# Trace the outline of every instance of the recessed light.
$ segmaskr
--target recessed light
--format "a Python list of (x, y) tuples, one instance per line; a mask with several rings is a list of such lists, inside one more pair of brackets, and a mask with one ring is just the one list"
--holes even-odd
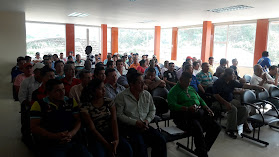
[(67, 16), (72, 17), (86, 17), (90, 15), (86, 13), (82, 13), (74, 12), (72, 13)]
[(225, 12), (234, 11), (248, 9), (255, 8), (251, 6), (241, 5), (235, 5), (237, 6), (233, 6), (222, 8), (220, 8), (208, 10), (207, 11), (216, 13), (220, 13)]
[(139, 23), (152, 23), (157, 21), (154, 20), (146, 20), (138, 22)]
[(128, 1), (134, 2), (137, 0), (130, 0)]

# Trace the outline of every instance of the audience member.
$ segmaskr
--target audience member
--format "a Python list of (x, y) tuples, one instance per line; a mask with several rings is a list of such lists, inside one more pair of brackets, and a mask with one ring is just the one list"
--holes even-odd
[(244, 132), (250, 133), (251, 131), (248, 126), (247, 120), (248, 114), (248, 112), (247, 107), (242, 105), (241, 102), (233, 97), (233, 91), (237, 88), (241, 88), (259, 90), (264, 90), (262, 87), (253, 85), (243, 84), (240, 83), (234, 80), (234, 73), (233, 69), (229, 68), (228, 68), (226, 69), (225, 70), (224, 75), (221, 77), (214, 83), (213, 88), (214, 97), (216, 98), (217, 102), (214, 102), (213, 105), (214, 106), (218, 108), (222, 108), (227, 110), (227, 119), (226, 134), (230, 137), (234, 139), (238, 137), (234, 134), (238, 132), (237, 127), (237, 126), (241, 124), (244, 124), (243, 129)]
[(153, 99), (150, 93), (144, 90), (144, 84), (143, 77), (138, 73), (132, 73), (127, 76), (130, 88), (125, 89), (125, 90), (117, 95), (115, 101), (117, 109), (117, 116), (120, 122), (122, 128), (120, 132), (125, 136), (129, 135), (135, 157), (148, 157), (147, 149), (146, 144), (148, 144), (152, 148), (151, 155), (153, 157), (166, 157), (167, 155), (166, 141), (159, 131), (148, 125), (153, 119), (155, 115), (156, 109), (153, 102)]
[(67, 62), (72, 61), (70, 62), (74, 62), (74, 60), (72, 56), (68, 56), (67, 58)]
[(129, 67), (133, 64), (133, 60), (132, 55), (129, 55), (128, 57), (128, 61), (125, 62), (127, 63)]
[(64, 62), (62, 63), (66, 63), (68, 61), (66, 60), (68, 59), (64, 58), (64, 54), (62, 53), (60, 53), (60, 55), (59, 59), (62, 61)]
[(79, 129), (81, 125), (78, 105), (74, 99), (70, 99), (65, 96), (65, 92), (63, 83), (58, 80), (53, 79), (46, 82), (46, 88), (47, 96), (42, 100), (34, 102), (31, 109), (31, 128), (32, 134), (36, 136), (37, 141), (36, 145), (39, 150), (40, 154), (45, 157), (56, 156), (67, 156), (67, 154), (71, 153), (71, 156), (79, 157), (90, 157), (90, 155), (85, 147), (75, 142), (75, 136)]
[(196, 76), (201, 70), (200, 71), (200, 66), (199, 62), (195, 61), (193, 63), (193, 75)]
[(126, 88), (121, 85), (117, 83), (117, 77), (116, 70), (114, 69), (107, 69), (105, 73), (106, 73), (106, 77), (105, 92), (105, 97), (112, 99), (114, 99), (118, 93), (123, 92), (121, 91), (126, 90), (124, 89)]
[(65, 76), (65, 77), (61, 79), (61, 81), (64, 85), (65, 89), (65, 95), (68, 96), (69, 96), (70, 89), (75, 85), (77, 85), (81, 83), (82, 82), (78, 79), (74, 78), (75, 76), (75, 69), (74, 64), (65, 64), (64, 68)]
[(127, 61), (127, 56), (123, 55), (125, 56), (121, 56), (123, 57), (121, 58), (123, 63), (123, 65), (126, 71), (127, 70), (129, 69), (129, 65), (125, 62)]
[(200, 97), (201, 95), (202, 97), (205, 92), (204, 88), (202, 87), (200, 83), (197, 79), (196, 76), (193, 75), (193, 69), (192, 65), (188, 64), (186, 64), (185, 67), (185, 72), (186, 72), (192, 75), (192, 80), (191, 78), (190, 86), (194, 88), (197, 93), (199, 93)]
[(73, 86), (70, 90), (69, 97), (70, 98), (74, 98), (78, 104), (80, 107), (81, 105), (80, 97), (82, 92), (82, 91), (88, 84), (91, 80), (92, 79), (92, 75), (91, 75), (90, 71), (86, 70), (82, 70), (79, 75), (80, 75), (79, 77), (81, 81), (81, 83)]
[(257, 85), (263, 87), (264, 87), (268, 92), (270, 87), (275, 85), (276, 84), (274, 80), (272, 78), (268, 77), (269, 75), (268, 73), (264, 72), (263, 73), (263, 68), (260, 66), (262, 65), (256, 64), (253, 69), (254, 69), (254, 73), (251, 79), (250, 84), (253, 85)]
[[(213, 119), (214, 114), (199, 95), (196, 92), (194, 88), (190, 86), (192, 75), (186, 72), (183, 72), (178, 83), (171, 89), (168, 95), (168, 100), (169, 106), (171, 110), (171, 115), (173, 116), (174, 122), (177, 126), (179, 128), (190, 133), (193, 135), (196, 149), (195, 151), (199, 157), (207, 157), (210, 150), (215, 141), (218, 136), (219, 132), (221, 131), (221, 127)], [(206, 133), (204, 136), (204, 131)]]
[(150, 66), (147, 68), (146, 69), (144, 73), (146, 76), (148, 69), (152, 68), (155, 69), (155, 76), (156, 76), (160, 78), (160, 71), (156, 65), (155, 67), (155, 60), (150, 60)]
[(148, 59), (148, 55), (147, 54), (143, 54), (145, 55), (142, 55), (142, 60), (144, 60)]
[(137, 57), (133, 57), (133, 62), (130, 66), (130, 68), (138, 69), (136, 68), (139, 66), (140, 66), (138, 62), (138, 58)]
[(177, 84), (178, 80), (176, 73), (174, 70), (174, 65), (175, 67), (174, 63), (170, 62), (172, 63), (169, 63), (168, 68), (168, 70), (164, 72), (163, 76), (164, 80), (166, 83), (166, 88), (169, 90), (174, 86)]
[(107, 64), (107, 69), (110, 69), (108, 68), (113, 69), (115, 68), (115, 62), (111, 60), (112, 61), (108, 61)]
[(44, 65), (50, 67), (48, 68), (52, 68), (52, 62), (47, 56), (47, 58), (43, 60), (43, 63)]
[(266, 72), (267, 72), (269, 67), (271, 66), (271, 62), (269, 58), (269, 52), (267, 51), (263, 51), (262, 54), (262, 58), (259, 59), (257, 63), (257, 64), (261, 65), (265, 73)]
[(41, 69), (40, 73), (42, 81), (41, 86), (32, 93), (32, 99), (31, 103), (35, 102), (33, 101), (38, 101), (42, 99), (47, 96), (46, 91), (46, 82), (51, 79), (55, 79), (55, 75), (54, 70), (48, 67), (49, 66), (45, 66)]
[(91, 69), (94, 69), (95, 67), (95, 62), (94, 55), (90, 54), (92, 53), (92, 47), (90, 46), (86, 46), (85, 53), (87, 56), (86, 60), (89, 61), (90, 61), (91, 65)]
[(74, 56), (73, 51), (70, 51), (68, 57), (71, 56), (72, 58), (71, 62), (72, 61), (75, 62), (76, 60), (76, 58)]
[(32, 64), (34, 63), (30, 60), (33, 59), (29, 56), (25, 56), (25, 59), (26, 63), (30, 63)]
[(132, 68), (128, 70), (127, 74), (119, 77), (117, 81), (117, 83), (125, 87), (125, 88), (129, 88), (128, 80), (127, 79), (127, 75), (129, 75), (133, 73), (137, 73), (137, 70), (133, 68)]
[(82, 102), (81, 114), (83, 118), (88, 129), (88, 145), (89, 149), (93, 155), (98, 157), (115, 156), (116, 153), (126, 157), (132, 157), (133, 153), (130, 144), (123, 138), (119, 136), (118, 131), (118, 127), (116, 113), (116, 108), (113, 100), (104, 97), (105, 95), (104, 83), (100, 79), (95, 79), (90, 82), (88, 86), (83, 89), (81, 98)]
[(196, 76), (197, 80), (198, 80), (204, 89), (213, 85), (213, 77), (211, 73), (209, 71), (209, 64), (205, 62), (203, 63), (202, 64), (202, 69)]
[(111, 54), (108, 54), (107, 57), (108, 58), (104, 60), (104, 66), (105, 64), (106, 66), (108, 61), (111, 61), (112, 57)]
[(41, 56), (40, 58), (40, 53), (38, 52), (36, 52), (35, 57), (33, 60), (33, 63), (37, 63), (42, 61)]
[(226, 59), (224, 58), (223, 57), (220, 61), (220, 65), (221, 66), (217, 67), (215, 74), (215, 76), (219, 78), (220, 76), (221, 78), (221, 75), (225, 72), (223, 71), (227, 68), (228, 64), (227, 66), (228, 63)]
[(127, 73), (126, 69), (123, 67), (123, 61), (120, 59), (116, 61), (116, 67), (115, 71), (117, 76), (117, 80), (120, 76), (124, 75), (128, 74)]
[(178, 70), (176, 72), (178, 80), (179, 80), (182, 74), (185, 70), (185, 68), (186, 64), (190, 64), (187, 62), (183, 62), (183, 63), (182, 67)]
[(16, 66), (12, 68), (11, 73), (11, 82), (13, 83), (15, 79), (18, 75), (23, 73), (24, 69), (24, 65), (26, 62), (25, 58), (21, 56), (17, 58), (17, 64)]
[(114, 54), (112, 57), (112, 61), (115, 62), (119, 59), (118, 58), (117, 54)]
[(274, 66), (274, 65), (269, 68), (269, 73), (268, 74), (270, 75), (267, 75), (267, 80), (272, 82), (273, 81), (275, 82), (273, 84), (276, 86), (278, 86), (278, 66)]
[(138, 66), (136, 70), (139, 72), (137, 73), (144, 74), (144, 70), (145, 71), (147, 67), (146, 62), (147, 64), (146, 60), (142, 60), (139, 62), (140, 66)]
[(94, 71), (94, 78), (98, 79), (104, 82), (106, 78), (105, 71), (104, 67), (99, 67), (101, 68), (96, 68)]
[(58, 60), (57, 62), (56, 60), (54, 67), (55, 65), (55, 78), (59, 80), (60, 80), (65, 77), (64, 70), (64, 62), (60, 60)]
[(196, 57), (192, 57), (192, 61), (193, 63), (197, 61), (197, 58)]
[(237, 67), (238, 63), (238, 62), (236, 58), (234, 59), (232, 59), (232, 66), (229, 67), (232, 68), (234, 71), (234, 73), (238, 80), (239, 78), (240, 80), (239, 74), (238, 76), (239, 72)]
[(53, 54), (53, 60), (54, 62), (59, 61), (58, 55), (57, 54)]
[(32, 64), (30, 63), (26, 63), (24, 64), (24, 68), (23, 72), (25, 72), (16, 76), (18, 77), (16, 77), (13, 85), (14, 85), (16, 93), (18, 94), (20, 86), (23, 80), (33, 75)]
[(209, 65), (209, 71), (212, 75), (213, 74), (215, 73), (214, 62), (214, 58), (213, 57), (209, 57), (208, 61)]
[(156, 76), (156, 72), (154, 68), (149, 68), (147, 71), (147, 72), (144, 78), (144, 82), (147, 87), (149, 91), (151, 91), (156, 88), (159, 87), (166, 87), (166, 85), (165, 81), (161, 80), (160, 78)]
[(165, 62), (164, 60), (164, 66), (161, 70), (161, 74), (165, 74), (163, 73), (168, 70), (169, 63), (170, 62), (166, 60)]

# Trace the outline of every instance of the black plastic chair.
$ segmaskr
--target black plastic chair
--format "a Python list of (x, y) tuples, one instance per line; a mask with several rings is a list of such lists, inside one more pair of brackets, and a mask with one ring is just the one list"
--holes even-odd
[[(248, 117), (247, 121), (251, 122), (253, 129), (253, 136), (252, 136), (242, 133), (241, 136), (255, 141), (264, 144), (265, 146), (269, 145), (269, 143), (260, 139), (260, 128), (265, 125), (269, 125), (274, 122), (277, 121), (277, 118), (263, 113), (266, 103), (270, 104), (272, 106), (273, 104), (265, 100), (265, 99), (269, 97), (269, 95), (267, 91), (265, 91), (257, 93), (258, 99), (257, 98), (255, 93), (250, 90), (248, 90), (244, 92), (242, 102), (243, 105), (250, 106), (256, 110), (257, 112), (256, 114), (249, 117)], [(258, 132), (257, 137), (255, 137), (256, 128), (258, 128)], [(262, 108), (262, 112), (261, 110)]]
[(250, 83), (251, 79), (251, 76), (246, 74), (246, 75), (243, 76), (243, 77), (246, 81), (246, 83)]
[(151, 91), (151, 95), (154, 97), (158, 97), (157, 96), (161, 97), (165, 99), (167, 99), (167, 96), (169, 92), (166, 88), (158, 87), (156, 88)]
[[(165, 123), (165, 127), (167, 126), (169, 126), (169, 121), (171, 118), (170, 119), (170, 114), (168, 106), (168, 102), (163, 98), (159, 96), (154, 96), (153, 99), (154, 104), (156, 108), (156, 115), (159, 117), (155, 117), (155, 120), (157, 120), (157, 122), (164, 121)], [(157, 127), (159, 126), (156, 123)], [(160, 117), (160, 119), (157, 118)], [(168, 122), (168, 125), (167, 124)]]
[(279, 108), (279, 88), (275, 86), (271, 86), (273, 87), (270, 87), (269, 92), (270, 98), (269, 96), (268, 101), (272, 102), (276, 107), (278, 110)]

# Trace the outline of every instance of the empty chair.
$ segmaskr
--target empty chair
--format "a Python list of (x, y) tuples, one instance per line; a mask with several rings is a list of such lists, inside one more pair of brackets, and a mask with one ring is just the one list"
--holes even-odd
[(153, 98), (154, 104), (156, 108), (156, 115), (161, 118), (156, 120), (159, 122), (160, 121), (165, 121), (165, 126), (167, 126), (167, 121), (168, 123), (168, 127), (169, 125), (169, 121), (171, 118), (170, 119), (170, 114), (167, 101), (165, 101), (167, 100), (159, 96), (154, 96)]
[[(250, 106), (256, 110), (257, 112), (257, 113), (247, 118), (249, 119), (246, 119), (250, 122), (251, 122), (253, 129), (253, 136), (248, 135), (243, 133), (240, 135), (243, 137), (245, 137), (260, 143), (264, 144), (265, 146), (269, 145), (269, 143), (265, 141), (260, 140), (260, 128), (265, 125), (269, 125), (274, 122), (279, 120), (277, 118), (269, 115), (264, 114), (264, 110), (266, 103), (268, 103), (272, 105), (271, 103), (265, 100), (265, 99), (269, 97), (269, 95), (267, 91), (265, 91), (257, 93), (258, 99), (257, 98), (255, 93), (250, 90), (248, 90), (244, 92), (242, 102), (245, 105)], [(256, 128), (258, 128), (258, 132), (257, 137), (255, 137)]]
[(151, 95), (154, 97), (157, 96), (161, 97), (165, 99), (167, 99), (167, 96), (169, 92), (166, 88), (158, 87), (156, 88), (151, 91)]
[(246, 83), (250, 83), (251, 79), (251, 76), (247, 74), (242, 77), (246, 80)]

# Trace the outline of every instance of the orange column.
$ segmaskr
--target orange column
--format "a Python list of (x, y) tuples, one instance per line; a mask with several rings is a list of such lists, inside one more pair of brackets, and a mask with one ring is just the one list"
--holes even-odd
[(210, 56), (211, 44), (211, 38), (212, 22), (210, 21), (204, 21), (203, 24), (203, 30), (202, 43), (201, 56), (201, 60), (204, 62), (206, 62)]
[(262, 52), (266, 50), (267, 49), (268, 35), (269, 23), (268, 19), (259, 19), (261, 20), (257, 20), (256, 36), (255, 41), (254, 59), (254, 64), (257, 64), (258, 60), (262, 57)]
[(173, 27), (172, 30), (172, 45), (171, 56), (171, 60), (177, 60), (177, 45), (178, 41), (177, 43), (178, 33), (178, 28), (177, 27)]
[(161, 26), (155, 26), (155, 30), (154, 45), (154, 56), (155, 54), (157, 58), (159, 63), (160, 63), (160, 40), (161, 30)]
[[(211, 33), (210, 46), (210, 53), (209, 57), (213, 56), (213, 52), (214, 42), (214, 26), (212, 23), (211, 29)], [(206, 59), (205, 61), (207, 61)]]
[(107, 57), (107, 25), (105, 24), (101, 24), (101, 60), (104, 61)]
[(66, 24), (66, 56), (68, 56), (70, 51), (74, 52), (73, 53), (74, 56), (75, 54), (75, 35), (74, 28), (74, 24)]
[(111, 51), (112, 55), (117, 52), (118, 54), (118, 28), (116, 27), (112, 27), (111, 30)]

